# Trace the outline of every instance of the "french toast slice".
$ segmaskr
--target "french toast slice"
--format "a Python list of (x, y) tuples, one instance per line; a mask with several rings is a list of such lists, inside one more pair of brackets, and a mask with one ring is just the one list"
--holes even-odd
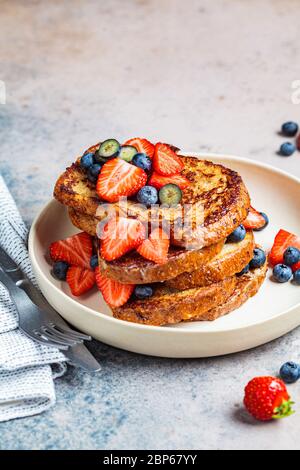
[(190, 321), (194, 318), (199, 318), (213, 308), (227, 301), (234, 292), (237, 281), (235, 276), (206, 287), (194, 288), (181, 291), (162, 285), (157, 285), (154, 292), (153, 296), (145, 300), (131, 299), (123, 306), (116, 308), (112, 308), (113, 317), (126, 321), (159, 326), (173, 324), (183, 321)]
[(224, 280), (206, 287), (201, 287), (180, 291), (164, 286), (158, 288), (158, 292), (152, 297), (146, 300), (137, 300), (133, 299), (121, 307), (112, 309), (114, 317), (123, 320), (148, 325), (154, 325), (159, 326), (175, 324), (184, 321), (211, 321), (229, 313), (238, 308), (250, 298), (256, 294), (261, 286), (266, 276), (267, 270), (267, 261), (262, 267), (249, 272), (239, 277), (233, 276)]
[(255, 247), (255, 242), (252, 230), (251, 231), (246, 234), (245, 239), (238, 243), (226, 243), (221, 250), (212, 260), (205, 264), (200, 265), (193, 271), (183, 273), (176, 277), (166, 281), (166, 285), (180, 290), (184, 290), (189, 288), (206, 286), (220, 281), (237, 273), (241, 272), (244, 267), (250, 262), (253, 256), (253, 250)]
[(194, 321), (213, 321), (220, 317), (225, 315), (239, 308), (248, 300), (255, 295), (256, 295), (259, 290), (265, 279), (268, 267), (267, 268), (267, 262), (263, 266), (247, 273), (239, 277), (235, 288), (233, 292), (229, 298), (226, 302), (220, 305), (209, 310), (198, 318), (195, 318)]
[(88, 180), (86, 173), (80, 166), (78, 161), (69, 167), (57, 180), (54, 191), (54, 197), (63, 204), (72, 208), (82, 215), (94, 217), (94, 228), (90, 220), (88, 226), (90, 235), (95, 235), (97, 222), (108, 216), (108, 210), (114, 208), (117, 213), (131, 217), (135, 217), (146, 223), (150, 221), (159, 223), (163, 221), (169, 224), (171, 241), (175, 245), (190, 249), (198, 249), (216, 243), (225, 238), (246, 218), (250, 205), (250, 198), (247, 190), (239, 174), (221, 165), (194, 157), (178, 156), (182, 159), (184, 166), (182, 174), (190, 181), (190, 185), (182, 191), (182, 199), (179, 206), (169, 208), (165, 207), (147, 208), (138, 204), (134, 199), (110, 204), (99, 199), (95, 185)]

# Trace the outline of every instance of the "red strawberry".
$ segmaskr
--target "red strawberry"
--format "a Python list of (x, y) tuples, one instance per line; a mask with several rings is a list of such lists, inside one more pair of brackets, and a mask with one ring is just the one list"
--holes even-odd
[(73, 266), (81, 266), (79, 267), (90, 269), (90, 258), (91, 258), (93, 249), (92, 244), (92, 240), (91, 236), (84, 232), (82, 232), (75, 235), (60, 241), (53, 242), (50, 246), (50, 255), (53, 261), (64, 261)]
[(66, 280), (70, 288), (73, 295), (76, 296), (80, 296), (88, 291), (94, 286), (95, 282), (95, 276), (94, 271), (80, 267), (76, 266), (71, 266), (67, 272)]
[(251, 206), (247, 217), (243, 223), (243, 224), (246, 229), (250, 229), (259, 230), (265, 227), (266, 225), (266, 221), (262, 214), (255, 209)]
[(293, 272), (294, 272), (300, 269), (300, 260), (299, 262), (293, 265), (292, 268)]
[(95, 270), (96, 283), (103, 296), (104, 300), (112, 307), (119, 307), (125, 304), (128, 300), (134, 291), (135, 285), (127, 284), (122, 284), (119, 282), (106, 278), (100, 271), (98, 266)]
[(299, 134), (296, 140), (296, 145), (298, 150), (300, 150), (300, 134)]
[(115, 219), (111, 219), (104, 227), (101, 235), (100, 250), (102, 258), (109, 262), (119, 258), (126, 253), (138, 247), (145, 238), (146, 236), (146, 230), (143, 224), (139, 220), (133, 219), (128, 219), (124, 217), (122, 217)]
[(154, 146), (149, 140), (142, 138), (136, 138), (138, 137), (127, 140), (124, 144), (125, 145), (129, 145), (134, 146), (139, 153), (144, 153), (150, 157), (151, 158), (153, 157), (154, 151)]
[(246, 387), (245, 390), (244, 404), (249, 413), (258, 420), (263, 421), (268, 421), (274, 419), (278, 419), (290, 416), (295, 412), (292, 409), (293, 402), (291, 401), (285, 385), (282, 380), (272, 377), (257, 377), (250, 381)]
[(167, 176), (179, 174), (183, 170), (184, 166), (183, 162), (181, 159), (168, 145), (160, 143), (156, 143), (153, 160), (153, 167), (155, 171), (164, 176)]
[(163, 176), (155, 172), (154, 172), (151, 177), (148, 184), (155, 187), (156, 189), (160, 189), (165, 185), (171, 183), (176, 185), (182, 190), (188, 187), (191, 183), (187, 178), (181, 175), (165, 176)]
[(99, 197), (104, 200), (111, 202), (117, 202), (121, 196), (131, 196), (138, 192), (147, 182), (147, 174), (142, 169), (130, 164), (122, 159), (115, 158), (105, 163), (102, 168), (97, 183), (96, 190)]
[(148, 239), (144, 240), (142, 244), (137, 248), (138, 253), (145, 258), (150, 260), (158, 264), (163, 264), (167, 262), (167, 258), (170, 242), (168, 237), (166, 233), (160, 228), (155, 228), (151, 233)]
[(283, 263), (283, 255), (285, 250), (290, 246), (300, 249), (300, 237), (297, 236), (284, 230), (280, 230), (276, 236), (269, 257), (270, 262), (273, 266), (280, 263)]

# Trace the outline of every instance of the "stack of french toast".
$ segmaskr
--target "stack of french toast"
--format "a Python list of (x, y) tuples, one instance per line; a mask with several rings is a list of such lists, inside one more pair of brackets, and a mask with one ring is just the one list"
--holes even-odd
[(90, 148), (71, 165), (59, 178), (55, 186), (54, 197), (68, 208), (68, 214), (74, 226), (93, 237), (98, 253), (98, 265), (96, 269), (96, 281), (115, 318), (148, 325), (170, 325), (185, 321), (201, 321), (214, 320), (236, 309), (257, 293), (265, 278), (267, 269), (266, 255), (260, 246), (256, 246), (253, 231), (263, 229), (267, 222), (265, 215), (251, 207), (250, 197), (241, 176), (234, 171), (221, 165), (191, 156), (180, 155), (179, 149), (171, 145), (161, 143), (153, 144), (146, 139), (136, 138), (121, 144), (114, 139), (109, 139)]

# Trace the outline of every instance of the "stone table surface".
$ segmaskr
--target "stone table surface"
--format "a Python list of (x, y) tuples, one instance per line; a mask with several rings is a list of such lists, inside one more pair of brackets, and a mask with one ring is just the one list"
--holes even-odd
[[(275, 152), (283, 139), (277, 134), (282, 122), (289, 119), (300, 120), (300, 106), (293, 86), (300, 77), (299, 0), (215, 0), (140, 0), (100, 2), (96, 0), (50, 1), (32, 0), (22, 1), (0, 0), (0, 79), (6, 83), (6, 105), (0, 104), (0, 160), (1, 170), (28, 225), (51, 194), (54, 181), (61, 170), (88, 146), (103, 138), (115, 136), (121, 140), (141, 134), (151, 139), (173, 142), (184, 150), (209, 151), (235, 154), (269, 163), (300, 176), (300, 157), (298, 153), (287, 159), (278, 157)], [(256, 424), (241, 409), (243, 386), (252, 376), (277, 372), (280, 364), (291, 358), (299, 358), (300, 333), (298, 329), (284, 337), (260, 348), (231, 356), (200, 360), (171, 360), (140, 356), (94, 342), (91, 347), (103, 366), (102, 373), (92, 376), (72, 368), (56, 383), (57, 405), (42, 415), (0, 424), (0, 449), (246, 449), (299, 449), (300, 413), (280, 423)], [(296, 384), (292, 391), (300, 403), (300, 391)]]

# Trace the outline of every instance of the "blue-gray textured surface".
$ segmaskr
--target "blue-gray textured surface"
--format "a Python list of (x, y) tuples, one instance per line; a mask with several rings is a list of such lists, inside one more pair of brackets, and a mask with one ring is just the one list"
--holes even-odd
[[(285, 119), (299, 119), (299, 106), (291, 103), (292, 81), (299, 79), (299, 6), (296, 0), (233, 1), (181, 0), (82, 1), (24, 1), (0, 0), (0, 79), (6, 82), (7, 104), (0, 106), (0, 158), (1, 170), (28, 224), (51, 195), (54, 181), (60, 171), (83, 149), (104, 137), (117, 136), (120, 140), (136, 135), (172, 142), (186, 150), (206, 150), (233, 153), (271, 163), (300, 176), (299, 154), (287, 159), (281, 159), (274, 153), (282, 140), (275, 132)], [(256, 374), (276, 373), (282, 361), (299, 358), (299, 329), (285, 337), (257, 349), (232, 356), (202, 360), (169, 360), (138, 356), (94, 342), (91, 349), (103, 364), (102, 373), (92, 376), (71, 368), (65, 376), (56, 382), (57, 406), (43, 415), (0, 424), (0, 449), (141, 449), (194, 449), (238, 449), (299, 448), (300, 415), (267, 425), (255, 423), (241, 409), (244, 383)], [(291, 387), (295, 400), (299, 399), (299, 385)]]

